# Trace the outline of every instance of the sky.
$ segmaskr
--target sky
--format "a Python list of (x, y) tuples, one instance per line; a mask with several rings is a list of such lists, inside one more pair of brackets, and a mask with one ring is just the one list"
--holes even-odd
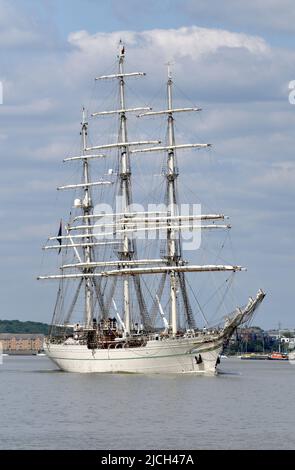
[[(176, 89), (176, 103), (180, 105), (196, 105), (204, 109), (197, 120), (185, 119), (176, 123), (179, 140), (209, 142), (213, 144), (212, 152), (185, 153), (180, 163), (182, 172), (188, 184), (194, 186), (210, 207), (230, 216), (233, 227), (231, 235), (237, 261), (249, 269), (241, 280), (245, 300), (261, 286), (268, 295), (254, 322), (264, 328), (281, 327), (295, 327), (293, 299), (295, 254), (294, 249), (295, 168), (294, 153), (295, 106), (289, 102), (289, 82), (295, 79), (295, 6), (292, 0), (250, 0), (237, 2), (233, 0), (152, 0), (145, 2), (134, 0), (117, 1), (113, 0), (0, 0), (0, 77), (3, 87), (3, 103), (0, 107), (1, 170), (0, 174), (1, 216), (1, 303), (0, 318), (50, 322), (57, 285), (37, 283), (36, 276), (48, 267), (41, 248), (49, 235), (55, 234), (60, 219), (70, 206), (69, 195), (60, 195), (54, 190), (58, 184), (69, 182), (77, 175), (72, 168), (64, 167), (62, 161), (78, 144), (81, 105), (104, 106), (103, 93), (95, 88), (93, 77), (113, 70), (120, 38), (125, 42), (127, 66), (132, 71), (142, 70), (148, 73), (143, 84), (135, 83), (136, 93), (130, 96), (131, 105), (150, 104), (151, 97), (155, 109), (163, 106), (160, 96), (165, 87), (167, 61), (171, 61)], [(150, 163), (142, 162), (141, 172), (150, 170)], [(58, 260), (54, 258), (50, 267), (56, 268)], [(143, 128), (136, 125), (136, 132), (143, 133)], [(103, 134), (93, 140), (102, 142)]]

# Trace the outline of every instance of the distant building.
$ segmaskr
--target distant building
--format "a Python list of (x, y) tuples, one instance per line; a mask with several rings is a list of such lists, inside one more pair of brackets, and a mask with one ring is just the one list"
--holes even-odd
[(2, 344), (3, 353), (12, 354), (35, 354), (43, 349), (43, 345), (44, 335), (40, 334), (18, 334), (0, 333), (0, 341)]
[(270, 352), (274, 351), (279, 350), (278, 342), (276, 338), (277, 336), (276, 334), (270, 335), (265, 331), (259, 327), (254, 326), (248, 327), (239, 327), (230, 340), (228, 348), (229, 350), (229, 354), (235, 353), (250, 352)]
[(288, 337), (282, 336), (280, 339), (281, 343), (282, 343), (288, 346), (288, 350), (289, 349), (293, 350), (295, 347), (295, 337)]
[(266, 332), (268, 336), (272, 339), (276, 341), (279, 340), (281, 335), (279, 330), (269, 330)]
[(257, 327), (243, 327), (237, 329), (237, 336), (238, 336), (240, 340), (248, 342), (253, 341), (259, 341), (264, 339), (265, 335), (265, 333), (261, 328)]
[(289, 349), (291, 349), (291, 350), (295, 348), (295, 330), (293, 329), (286, 329), (282, 330), (271, 330), (267, 331), (268, 336), (273, 339), (284, 345)]

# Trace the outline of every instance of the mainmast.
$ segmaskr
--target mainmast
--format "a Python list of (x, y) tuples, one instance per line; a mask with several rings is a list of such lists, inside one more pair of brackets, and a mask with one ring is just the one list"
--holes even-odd
[[(84, 241), (86, 245), (83, 247), (84, 255), (84, 260), (86, 264), (91, 263), (91, 248), (89, 244), (91, 241), (91, 232), (89, 228), (90, 222), (89, 216), (92, 208), (92, 203), (90, 194), (89, 183), (89, 166), (88, 159), (84, 157), (83, 162), (83, 177), (85, 186), (84, 187), (84, 196), (82, 202), (82, 207), (84, 218), (85, 229), (85, 233), (86, 237)], [(92, 320), (93, 304), (93, 295), (92, 282), (90, 277), (87, 277), (87, 273), (93, 271), (86, 266), (83, 270), (85, 274), (85, 308), (86, 326), (88, 329), (91, 325)], [(87, 146), (87, 131), (88, 123), (86, 119), (85, 109), (83, 107), (82, 116), (82, 127), (81, 131), (82, 141), (82, 154), (85, 155)]]
[[(122, 201), (122, 206), (121, 208), (123, 213), (128, 213), (130, 202), (130, 195), (129, 191), (130, 179), (129, 148), (123, 144), (128, 142), (126, 120), (127, 120), (125, 112), (125, 100), (124, 65), (125, 51), (124, 47), (120, 42), (119, 57), (119, 73), (120, 77), (119, 81), (120, 99), (120, 110), (119, 114), (120, 118), (120, 141), (122, 144), (120, 158), (120, 185)], [(130, 334), (130, 303), (129, 280), (128, 276), (125, 276), (123, 282), (124, 320), (126, 334)], [(131, 257), (129, 239), (128, 235), (125, 233), (123, 237), (123, 248), (121, 253), (121, 259), (128, 261)]]

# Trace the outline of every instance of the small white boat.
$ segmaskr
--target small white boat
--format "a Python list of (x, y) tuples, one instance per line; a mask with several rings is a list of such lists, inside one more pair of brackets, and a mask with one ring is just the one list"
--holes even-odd
[(289, 362), (294, 365), (295, 363), (295, 350), (292, 350), (288, 355)]

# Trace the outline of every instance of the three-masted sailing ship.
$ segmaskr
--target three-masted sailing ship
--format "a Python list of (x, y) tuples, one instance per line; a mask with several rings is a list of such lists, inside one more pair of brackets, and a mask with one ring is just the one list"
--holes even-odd
[[(205, 148), (211, 144), (176, 144), (174, 126), (174, 113), (199, 111), (199, 108), (175, 108), (172, 101), (173, 81), (168, 67), (167, 106), (164, 110), (154, 111), (150, 108), (127, 108), (125, 100), (125, 82), (130, 78), (145, 75), (141, 72), (124, 72), (125, 48), (120, 44), (116, 74), (100, 76), (98, 80), (114, 80), (118, 82), (119, 102), (118, 109), (93, 113), (93, 117), (115, 115), (119, 121), (118, 142), (89, 146), (87, 117), (84, 108), (81, 126), (81, 155), (66, 157), (65, 161), (82, 163), (82, 182), (62, 186), (57, 189), (74, 189), (80, 197), (74, 200), (75, 214), (70, 216), (69, 222), (59, 230), (58, 235), (50, 237), (44, 249), (61, 252), (62, 263), (58, 274), (39, 276), (39, 279), (51, 279), (60, 282), (50, 333), (45, 342), (45, 352), (63, 371), (88, 373), (101, 372), (166, 373), (215, 373), (223, 346), (230, 338), (238, 326), (250, 320), (265, 295), (262, 290), (243, 307), (228, 315), (223, 326), (198, 329), (187, 286), (187, 273), (195, 273), (200, 276), (205, 272), (237, 272), (245, 269), (237, 265), (213, 264), (203, 265), (189, 264), (183, 257), (181, 232), (187, 229), (200, 231), (230, 228), (222, 214), (180, 214), (177, 194), (177, 180), (179, 175), (175, 153), (188, 148)], [(165, 155), (166, 209), (159, 212), (129, 210), (132, 205), (132, 177), (131, 164), (133, 153), (158, 152)], [(127, 131), (127, 113), (138, 112), (138, 117), (165, 115), (167, 119), (167, 141), (129, 141)], [(157, 231), (165, 234), (165, 249), (158, 258), (140, 257), (139, 243), (134, 234), (141, 232)], [(104, 152), (117, 152), (118, 171), (111, 175), (116, 181), (91, 180), (90, 163), (105, 156)], [(96, 211), (94, 196), (99, 187), (116, 184), (121, 209), (109, 213)], [(151, 276), (155, 285), (149, 305), (146, 299), (147, 291), (146, 285)], [(78, 303), (80, 319), (73, 322), (74, 311)], [(167, 303), (163, 308), (162, 300), (163, 290), (167, 290)], [(70, 300), (66, 312), (64, 298), (65, 289)]]

